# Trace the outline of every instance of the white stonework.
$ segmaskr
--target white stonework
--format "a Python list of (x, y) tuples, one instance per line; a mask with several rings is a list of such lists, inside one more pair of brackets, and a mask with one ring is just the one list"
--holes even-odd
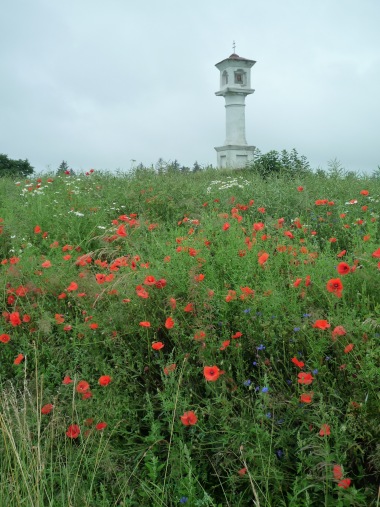
[(253, 160), (255, 147), (247, 144), (245, 133), (245, 98), (248, 94), (252, 94), (254, 91), (251, 87), (251, 67), (257, 62), (237, 56), (234, 52), (231, 56), (215, 65), (220, 70), (220, 90), (214, 94), (225, 97), (226, 119), (226, 138), (223, 146), (214, 148), (217, 152), (217, 165), (221, 168), (241, 168)]

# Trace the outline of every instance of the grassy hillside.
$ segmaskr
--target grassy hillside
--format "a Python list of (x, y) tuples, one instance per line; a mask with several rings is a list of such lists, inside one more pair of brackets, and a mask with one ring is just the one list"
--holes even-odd
[(0, 180), (0, 271), (2, 316), (0, 322), (0, 423), (3, 438), (0, 443), (0, 505), (112, 507), (189, 505), (194, 506), (379, 506), (380, 454), (380, 351), (380, 229), (380, 180), (308, 174), (301, 179), (277, 178), (264, 180), (249, 171), (212, 171), (159, 175), (144, 169), (128, 176), (103, 174), (48, 176), (26, 182)]

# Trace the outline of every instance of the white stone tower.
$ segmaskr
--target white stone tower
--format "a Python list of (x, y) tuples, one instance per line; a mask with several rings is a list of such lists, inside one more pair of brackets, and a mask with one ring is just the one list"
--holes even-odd
[(214, 148), (217, 152), (217, 164), (219, 168), (239, 168), (243, 167), (253, 159), (255, 147), (247, 144), (245, 133), (245, 97), (255, 91), (251, 87), (251, 67), (257, 62), (238, 56), (235, 52), (227, 58), (216, 64), (220, 72), (220, 90), (215, 93), (218, 96), (222, 96), (225, 98), (226, 118), (226, 138), (223, 146)]

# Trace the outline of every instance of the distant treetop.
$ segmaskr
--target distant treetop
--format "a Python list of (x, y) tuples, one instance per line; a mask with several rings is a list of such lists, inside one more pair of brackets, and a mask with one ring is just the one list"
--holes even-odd
[(0, 177), (25, 177), (29, 176), (34, 173), (34, 168), (30, 164), (27, 159), (23, 160), (11, 160), (8, 156), (4, 154), (0, 154)]

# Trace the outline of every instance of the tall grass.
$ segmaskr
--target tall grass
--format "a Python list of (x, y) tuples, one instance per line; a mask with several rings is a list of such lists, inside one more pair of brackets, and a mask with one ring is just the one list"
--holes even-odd
[[(2, 317), (0, 324), (0, 421), (2, 436), (0, 447), (0, 506), (166, 506), (184, 504), (195, 506), (379, 506), (380, 449), (379, 444), (379, 348), (380, 326), (379, 268), (380, 244), (379, 217), (380, 181), (357, 176), (304, 174), (300, 180), (281, 177), (263, 180), (250, 171), (206, 171), (194, 173), (158, 175), (147, 169), (130, 175), (46, 176), (28, 182), (0, 181), (0, 269)], [(335, 291), (329, 280), (343, 285)]]

